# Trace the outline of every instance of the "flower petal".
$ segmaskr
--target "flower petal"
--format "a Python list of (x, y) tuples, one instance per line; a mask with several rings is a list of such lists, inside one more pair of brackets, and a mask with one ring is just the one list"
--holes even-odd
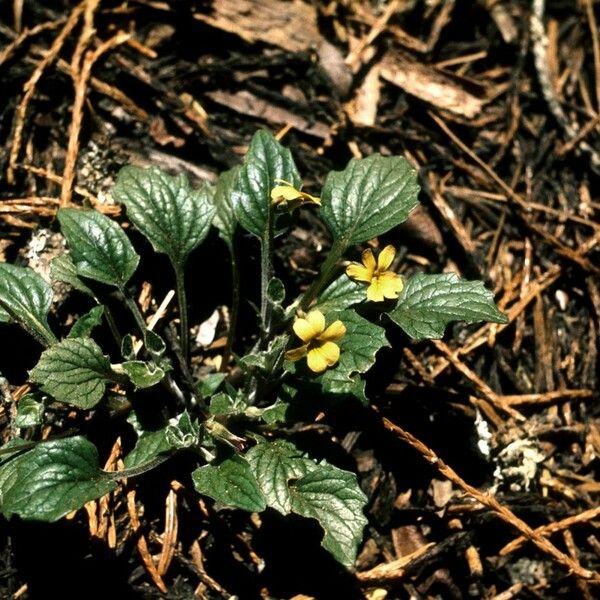
[(301, 197), (301, 192), (296, 189), (290, 185), (276, 185), (271, 191), (270, 195), (273, 202), (277, 204), (278, 203), (290, 201)]
[(328, 326), (322, 334), (318, 336), (318, 340), (323, 342), (332, 341), (338, 340), (346, 334), (346, 328), (344, 324), (341, 320), (335, 320), (332, 324)]
[(389, 268), (389, 267), (393, 261), (396, 254), (396, 249), (391, 245), (387, 245), (380, 253), (378, 257), (377, 264), (377, 268), (380, 272), (384, 271)]
[(403, 282), (401, 276), (391, 271), (386, 271), (379, 276), (379, 286), (385, 298), (396, 299), (403, 288)]
[(325, 317), (319, 310), (313, 310), (308, 314), (306, 318), (297, 318), (293, 325), (293, 329), (296, 334), (303, 342), (307, 343), (309, 342), (323, 332), (325, 328)]
[(299, 360), (305, 356), (306, 356), (308, 349), (308, 345), (304, 345), (294, 349), (291, 349), (285, 353), (285, 358), (291, 361), (295, 361)]
[(371, 271), (360, 263), (352, 262), (347, 266), (346, 271), (347, 276), (357, 281), (370, 282), (372, 277), (372, 271)]
[(379, 278), (375, 277), (372, 281), (370, 285), (367, 290), (367, 299), (374, 302), (380, 302), (384, 300), (384, 297), (381, 282)]
[(322, 345), (314, 348), (308, 351), (307, 362), (309, 369), (316, 373), (320, 373), (326, 370), (330, 366), (335, 365), (339, 359), (340, 353), (340, 348), (334, 342), (327, 341)]
[(377, 264), (371, 249), (367, 249), (362, 253), (361, 260), (365, 267), (369, 270), (371, 274), (376, 270)]

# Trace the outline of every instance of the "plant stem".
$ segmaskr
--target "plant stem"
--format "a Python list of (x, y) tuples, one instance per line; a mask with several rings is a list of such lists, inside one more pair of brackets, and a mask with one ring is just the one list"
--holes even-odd
[(232, 241), (228, 245), (230, 256), (230, 262), (232, 285), (232, 301), (228, 334), (220, 370), (222, 372), (226, 370), (229, 362), (236, 331), (240, 301), (240, 275)]
[(136, 467), (132, 467), (128, 469), (124, 469), (120, 471), (110, 472), (103, 472), (103, 477), (112, 481), (117, 481), (128, 478), (136, 477), (157, 467), (168, 460), (173, 454), (173, 452), (161, 455), (147, 462)]
[(146, 324), (140, 311), (134, 299), (125, 289), (120, 289), (121, 295), (125, 303), (132, 314), (143, 336), (147, 328)]
[(117, 327), (113, 316), (107, 304), (103, 304), (104, 310), (104, 317), (115, 340), (117, 347), (121, 348), (122, 338)]
[(267, 220), (265, 231), (261, 240), (261, 322), (262, 326), (261, 339), (261, 345), (263, 349), (266, 347), (271, 333), (272, 307), (268, 297), (268, 286), (273, 276), (272, 252), (273, 240), (273, 211), (271, 206), (269, 205)]
[(330, 281), (335, 271), (338, 262), (342, 256), (346, 248), (346, 244), (341, 241), (335, 241), (327, 257), (322, 265), (318, 276), (304, 293), (300, 299), (298, 305), (301, 310), (307, 310), (312, 302), (323, 290)]
[(184, 269), (183, 265), (178, 264), (174, 267), (176, 282), (176, 288), (180, 318), (180, 341), (183, 358), (186, 363), (188, 362), (189, 352), (188, 316)]

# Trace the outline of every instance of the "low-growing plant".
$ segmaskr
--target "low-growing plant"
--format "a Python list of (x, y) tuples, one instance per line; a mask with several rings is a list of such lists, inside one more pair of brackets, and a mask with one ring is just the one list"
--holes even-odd
[[(50, 276), (89, 297), (94, 306), (76, 321), (61, 340), (47, 320), (54, 296), (51, 286), (32, 269), (0, 263), (0, 320), (18, 322), (46, 348), (29, 374), (32, 390), (19, 401), (11, 430), (21, 433), (0, 450), (0, 504), (3, 515), (51, 522), (116, 489), (120, 480), (145, 473), (179, 452), (195, 456), (196, 468), (189, 474), (197, 492), (222, 505), (256, 513), (270, 508), (316, 520), (324, 531), (322, 544), (342, 565), (353, 565), (366, 521), (364, 510), (367, 500), (354, 474), (298, 449), (289, 435), (293, 409), (321, 398), (352, 399), (367, 404), (364, 375), (373, 365), (379, 350), (388, 345), (384, 325), (396, 325), (413, 339), (440, 338), (449, 322), (506, 322), (483, 283), (463, 280), (453, 273), (401, 276), (391, 269), (396, 250), (389, 244), (376, 255), (369, 246), (357, 262), (343, 262), (346, 254), (404, 222), (418, 203), (417, 173), (404, 158), (376, 156), (351, 160), (344, 170), (329, 173), (319, 198), (302, 191), (302, 181), (289, 151), (264, 130), (254, 135), (243, 165), (221, 174), (216, 185), (192, 189), (183, 175), (171, 176), (155, 168), (124, 167), (119, 173), (112, 196), (125, 207), (128, 219), (172, 265), (178, 302), (179, 334), (160, 336), (144, 319), (133, 297), (130, 282), (141, 260), (120, 224), (93, 210), (61, 209), (57, 217), (70, 252), (54, 259)], [(219, 369), (202, 376), (192, 369), (184, 269), (188, 256), (205, 238), (214, 224), (227, 247), (232, 268), (232, 301), (227, 342)], [(273, 240), (288, 231), (298, 205), (314, 208), (331, 234), (331, 246), (314, 280), (299, 296), (288, 301), (284, 284), (273, 271)], [(110, 473), (100, 468), (97, 448), (83, 435), (63, 435), (41, 441), (41, 427), (62, 402), (90, 416), (110, 403), (113, 418), (128, 420), (138, 439), (124, 458), (125, 470)], [(249, 237), (235, 241), (238, 226), (259, 239), (261, 260), (259, 318), (251, 347), (232, 350), (240, 301), (239, 243), (249, 244)], [(139, 414), (141, 389), (163, 386), (162, 403), (149, 408), (163, 424), (147, 430)], [(134, 317), (138, 330), (121, 332), (107, 306), (107, 285)], [(93, 337), (104, 321), (113, 335), (122, 356), (110, 358)], [(173, 332), (172, 322), (159, 331)], [(203, 294), (212, 293), (208, 283)]]

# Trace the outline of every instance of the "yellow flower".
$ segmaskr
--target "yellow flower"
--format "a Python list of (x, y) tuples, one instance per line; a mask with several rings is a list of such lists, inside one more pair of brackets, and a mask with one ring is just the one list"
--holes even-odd
[(298, 190), (290, 183), (280, 179), (275, 180), (280, 184), (274, 187), (271, 192), (271, 196), (272, 204), (276, 206), (285, 205), (294, 208), (302, 204), (311, 203), (320, 205), (320, 198)]
[(346, 329), (342, 321), (336, 320), (325, 329), (325, 316), (318, 310), (313, 310), (304, 318), (296, 318), (293, 327), (294, 332), (305, 343), (300, 347), (286, 351), (286, 359), (296, 361), (306, 356), (309, 369), (316, 373), (321, 373), (338, 362), (340, 354), (340, 347), (334, 343), (345, 335)]
[(368, 300), (378, 302), (386, 299), (396, 299), (403, 288), (403, 283), (401, 277), (395, 272), (386, 270), (391, 265), (396, 253), (394, 246), (388, 245), (380, 252), (376, 262), (372, 250), (368, 249), (362, 253), (362, 263), (353, 262), (347, 267), (346, 272), (347, 276), (358, 281), (365, 282), (370, 284), (367, 290), (367, 296)]

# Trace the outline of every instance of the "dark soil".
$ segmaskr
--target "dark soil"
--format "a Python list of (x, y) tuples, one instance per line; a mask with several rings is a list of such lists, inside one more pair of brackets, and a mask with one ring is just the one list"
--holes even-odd
[[(149, 164), (213, 183), (218, 173), (239, 163), (252, 134), (259, 128), (282, 133), (310, 192), (317, 194), (329, 170), (342, 168), (352, 156), (403, 155), (419, 168), (422, 206), (406, 223), (378, 241), (398, 247), (400, 273), (455, 271), (465, 278), (484, 280), (511, 321), (505, 328), (453, 325), (442, 343), (413, 342), (394, 329), (387, 332), (393, 348), (382, 351), (367, 378), (369, 396), (377, 410), (348, 404), (332, 406), (316, 398), (290, 434), (299, 446), (357, 474), (368, 499), (368, 525), (355, 570), (344, 570), (321, 547), (317, 524), (268, 511), (257, 518), (197, 501), (189, 476), (190, 458), (181, 456), (127, 485), (135, 491), (142, 532), (152, 556), (161, 555), (166, 501), (176, 480), (178, 530), (175, 554), (164, 579), (169, 594), (161, 594), (143, 566), (122, 492), (108, 504), (116, 537), (91, 537), (85, 510), (54, 524), (3, 522), (0, 532), (0, 598), (372, 598), (596, 598), (597, 583), (573, 576), (553, 558), (527, 542), (509, 554), (499, 552), (520, 533), (448, 481), (416, 451), (382, 426), (383, 415), (428, 445), (468, 483), (490, 494), (533, 528), (585, 513), (548, 537), (560, 550), (590, 571), (600, 569), (598, 526), (600, 431), (597, 382), (600, 321), (600, 144), (599, 3), (494, 1), (290, 2), (271, 0), (207, 1), (103, 0), (93, 15), (92, 51), (122, 29), (132, 37), (103, 54), (92, 67), (76, 156), (67, 154), (75, 92), (70, 65), (84, 34), (82, 15), (40, 77), (21, 121), (18, 115), (26, 85), (76, 8), (66, 0), (15, 0), (0, 7), (0, 260), (42, 268), (54, 248), (39, 237), (58, 230), (55, 220), (65, 168), (76, 159), (73, 204), (111, 210), (108, 192), (123, 163)], [(314, 212), (302, 208), (291, 235), (277, 242), (276, 270), (292, 295), (310, 282), (331, 240)], [(201, 323), (231, 298), (226, 248), (215, 233), (194, 253), (188, 266), (192, 323)], [(11, 409), (42, 349), (16, 326), (1, 326), (0, 371), (9, 383), (0, 418), (4, 442), (12, 436)], [(98, 411), (92, 428), (85, 416), (57, 407), (47, 434), (78, 426), (97, 446), (105, 461), (119, 435), (126, 452), (134, 442), (130, 427), (116, 424), (108, 407)], [(251, 239), (241, 235), (243, 301), (236, 352), (248, 347), (256, 330), (259, 260)], [(131, 287), (149, 283), (156, 303), (172, 288), (169, 267), (135, 231), (127, 230), (144, 259)], [(83, 295), (58, 296), (52, 323), (59, 332), (66, 318), (90, 310)], [(378, 576), (372, 568), (410, 555), (430, 544), (390, 577)], [(222, 353), (222, 324), (211, 348), (195, 355), (197, 368)], [(363, 41), (364, 50), (349, 67), (343, 59)], [(118, 320), (127, 327), (127, 317), (109, 295)], [(162, 400), (150, 392), (142, 399), (149, 408)], [(505, 400), (526, 419), (498, 408)], [(102, 347), (117, 355), (107, 335)], [(543, 30), (529, 20), (535, 9)]]

